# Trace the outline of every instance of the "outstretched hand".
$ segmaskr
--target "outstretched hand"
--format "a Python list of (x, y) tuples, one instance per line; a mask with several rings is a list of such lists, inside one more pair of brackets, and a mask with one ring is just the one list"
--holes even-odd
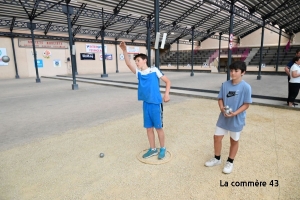
[(124, 51), (126, 51), (126, 43), (123, 41), (121, 41), (119, 47), (120, 45), (120, 48)]

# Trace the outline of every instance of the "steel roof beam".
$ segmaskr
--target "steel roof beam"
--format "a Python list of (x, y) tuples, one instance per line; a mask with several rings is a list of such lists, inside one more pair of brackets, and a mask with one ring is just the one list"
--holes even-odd
[(74, 29), (73, 34), (73, 39), (77, 33), (80, 32), (81, 28), (81, 26), (78, 26)]
[[(44, 10), (34, 16), (33, 18), (35, 18), (40, 15), (44, 13), (49, 10), (50, 10), (55, 7), (57, 7), (57, 9), (59, 9), (59, 12), (62, 12), (60, 11), (62, 9), (57, 5), (59, 5), (65, 0), (60, 0), (59, 2), (55, 3), (50, 2), (42, 1), (45, 5), (41, 5), (41, 4), (37, 5), (37, 7)], [(55, 10), (57, 11), (58, 11), (58, 10)]]
[(142, 21), (144, 18), (144, 16), (141, 16), (139, 19), (135, 20), (135, 21), (132, 25), (126, 32), (127, 34), (131, 32), (135, 27), (137, 27), (141, 20)]
[(142, 34), (143, 33), (140, 33), (136, 35), (131, 41), (133, 42), (139, 38)]
[(44, 33), (46, 36), (52, 24), (52, 22), (49, 22), (46, 27)]
[(34, 6), (29, 17), (30, 20), (33, 20), (38, 6), (40, 2), (40, 0), (35, 0)]
[(215, 32), (211, 32), (213, 33), (210, 33), (206, 36), (200, 40), (202, 42), (209, 38), (213, 35), (215, 34)]
[[(4, 32), (0, 32), (0, 36), (8, 37), (15, 36), (13, 37), (26, 38), (31, 38), (31, 34), (17, 33)], [(39, 35), (35, 35), (35, 39), (46, 39), (57, 40), (61, 40), (68, 41), (69, 39), (69, 37), (55, 36), (49, 36)], [(82, 42), (100, 43), (101, 41), (93, 39), (79, 38), (74, 39), (75, 41)], [(139, 43), (125, 42), (129, 45), (140, 46), (146, 46), (146, 44), (144, 43)], [(105, 40), (103, 41), (107, 44), (115, 44), (116, 42), (112, 40)]]
[(10, 30), (12, 33), (13, 30), (16, 18), (17, 17), (13, 17), (13, 18), (10, 25)]
[[(224, 19), (220, 21), (211, 28), (207, 30), (209, 31), (207, 32), (211, 32), (215, 30), (222, 25), (226, 23), (230, 20), (229, 16), (225, 16), (227, 17), (225, 18)], [(195, 34), (194, 39), (198, 37), (203, 35), (203, 33), (199, 32), (201, 33)], [(204, 37), (206, 37), (205, 35)]]
[(253, 7), (249, 8), (249, 11), (252, 15), (255, 11), (256, 12), (263, 7), (273, 1), (275, 0), (263, 0), (261, 1)]
[(113, 11), (114, 11), (114, 14), (109, 17), (109, 18), (104, 25), (103, 29), (104, 27), (104, 29), (110, 26), (115, 23), (117, 22), (113, 22), (114, 18), (119, 14), (120, 10), (124, 7), (128, 0), (120, 0), (120, 1), (116, 7), (115, 7)]
[[(296, 22), (299, 21), (300, 21), (300, 15), (298, 16), (287, 23), (281, 26), (280, 27), (280, 28), (284, 28), (291, 25)], [(297, 9), (297, 14), (299, 12)]]
[(30, 15), (25, 6), (25, 5), (27, 2), (27, 0), (25, 0), (25, 3), (24, 3), (20, 0), (18, 0), (19, 2), (20, 3), (27, 14), (30, 19)]
[[(233, 24), (233, 28), (234, 28), (242, 24), (246, 21), (248, 20), (242, 19), (237, 22)], [(229, 27), (220, 31), (221, 32), (224, 34), (228, 34), (229, 32)]]
[[(237, 6), (234, 6), (233, 14), (235, 14), (256, 24), (262, 27), (263, 25), (263, 19), (261, 19), (255, 16), (241, 8)], [(225, 0), (203, 0), (206, 2), (216, 6), (230, 12), (230, 2), (228, 2)], [(273, 26), (269, 25), (266, 24), (265, 28), (270, 30), (276, 33), (279, 33), (280, 30), (277, 28)], [(286, 37), (289, 37), (288, 34), (287, 34), (283, 32), (282, 35)]]
[(115, 39), (116, 40), (118, 40), (122, 35), (123, 37), (123, 34), (127, 31), (123, 31), (117, 35)]
[(292, 8), (294, 6), (299, 4), (299, 1), (297, 0), (284, 0), (286, 1), (271, 12), (264, 16), (263, 17), (263, 18), (268, 19), (276, 14), (277, 14), (287, 9), (288, 8)]
[(209, 20), (215, 16), (222, 11), (220, 10), (222, 9), (217, 9), (215, 10), (211, 13), (203, 18), (198, 22), (194, 25), (194, 27), (198, 27), (205, 23)]
[[(165, 0), (160, 4), (159, 8), (159, 12), (161, 12), (167, 5), (173, 1), (174, 0)], [(155, 11), (153, 11), (150, 15), (149, 17), (151, 21), (154, 17)]]
[(73, 26), (77, 21), (80, 15), (86, 6), (87, 4), (86, 3), (82, 3), (81, 8), (80, 6), (79, 10), (75, 15), (72, 20), (71, 25)]
[(204, 3), (203, 0), (198, 1), (195, 5), (194, 5), (190, 8), (178, 18), (174, 21), (172, 23), (173, 26), (177, 25), (179, 23), (189, 16), (191, 14), (201, 7)]
[(262, 27), (260, 26), (258, 26), (244, 33), (240, 36), (241, 38), (245, 37), (250, 34), (256, 31)]

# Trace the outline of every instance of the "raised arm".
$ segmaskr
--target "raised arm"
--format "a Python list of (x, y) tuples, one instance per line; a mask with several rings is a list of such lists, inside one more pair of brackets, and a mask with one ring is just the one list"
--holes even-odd
[(120, 48), (122, 49), (124, 56), (125, 62), (129, 69), (135, 74), (136, 74), (136, 69), (132, 64), (130, 61), (130, 59), (129, 59), (127, 51), (125, 42), (123, 40), (120, 44)]

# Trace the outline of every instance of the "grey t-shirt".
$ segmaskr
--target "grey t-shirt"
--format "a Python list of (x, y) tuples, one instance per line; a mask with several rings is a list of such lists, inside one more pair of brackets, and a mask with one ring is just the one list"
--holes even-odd
[[(219, 99), (223, 99), (224, 105), (224, 106), (228, 105), (232, 110), (233, 112), (237, 110), (239, 108), (245, 103), (252, 103), (251, 94), (251, 86), (243, 80), (239, 83), (235, 85), (233, 85), (231, 80), (224, 82), (221, 87), (218, 97)], [(220, 114), (216, 125), (219, 127), (232, 132), (241, 132), (245, 124), (246, 112), (247, 111), (243, 111), (243, 112), (233, 117), (225, 117), (222, 112)]]

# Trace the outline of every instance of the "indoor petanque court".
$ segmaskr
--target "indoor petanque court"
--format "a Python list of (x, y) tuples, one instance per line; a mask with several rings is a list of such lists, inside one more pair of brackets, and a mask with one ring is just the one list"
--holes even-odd
[[(298, 89), (300, 69), (300, 6), (298, 0), (143, 0), (0, 0), (0, 200), (165, 200), (187, 200), (227, 199), (240, 200), (289, 200), (300, 199), (300, 158), (297, 151), (300, 145), (300, 125), (299, 121), (300, 101)], [(251, 85), (251, 94), (247, 87), (227, 91), (237, 102), (242, 95), (248, 96), (241, 103), (247, 104), (251, 96), (252, 102), (246, 112), (246, 122), (239, 139), (237, 155), (230, 158), (234, 142), (228, 134), (222, 139), (221, 165), (206, 168), (208, 159), (220, 157), (214, 151), (214, 136), (219, 115), (218, 95), (223, 83), (227, 81), (235, 86), (237, 78)], [(165, 145), (161, 145), (155, 130), (155, 146), (159, 154), (145, 159), (151, 143), (144, 126), (143, 101), (138, 101), (139, 89), (144, 83), (140, 76), (148, 77), (153, 71), (160, 80), (147, 85), (157, 84), (155, 97), (148, 86), (143, 92), (154, 98), (168, 90), (168, 78), (171, 82), (170, 101), (163, 104), (163, 128), (165, 135)], [(242, 68), (229, 68), (237, 62), (248, 67), (244, 76)], [(234, 160), (233, 170), (224, 171), (225, 167)], [(163, 160), (160, 154), (166, 146)], [(230, 105), (239, 105), (235, 102)]]
[[(228, 175), (221, 173), (229, 151), (229, 135), (223, 138), (222, 165), (210, 168), (204, 167), (204, 162), (213, 155), (213, 136), (219, 111), (216, 99), (208, 96), (204, 97), (188, 94), (171, 94), (171, 101), (164, 104), (164, 128), (166, 136), (166, 146), (171, 155), (161, 162), (152, 157), (144, 162), (140, 161), (139, 154), (148, 147), (146, 131), (142, 126), (143, 117), (141, 111), (142, 104), (136, 100), (136, 89), (123, 84), (109, 86), (95, 83), (94, 84), (79, 82), (81, 88), (76, 93), (68, 88), (72, 81), (57, 80), (42, 78), (43, 84), (36, 84), (30, 79), (20, 79), (17, 83), (13, 80), (0, 80), (1, 96), (1, 123), (0, 166), (0, 199), (187, 199), (297, 199), (299, 195), (299, 159), (296, 154), (299, 143), (299, 126), (298, 119), (299, 111), (278, 105), (272, 105), (270, 100), (260, 103), (253, 103), (247, 111), (246, 125), (241, 135), (239, 152), (235, 161), (234, 171)], [(110, 80), (118, 79), (129, 82), (136, 79), (133, 74), (111, 76)], [(174, 88), (179, 83), (187, 83), (177, 74), (165, 74), (174, 79)], [(206, 74), (196, 74), (196, 78)], [(101, 159), (99, 153), (105, 154)], [(259, 181), (259, 186), (254, 185)], [(265, 182), (265, 186), (260, 182)]]

